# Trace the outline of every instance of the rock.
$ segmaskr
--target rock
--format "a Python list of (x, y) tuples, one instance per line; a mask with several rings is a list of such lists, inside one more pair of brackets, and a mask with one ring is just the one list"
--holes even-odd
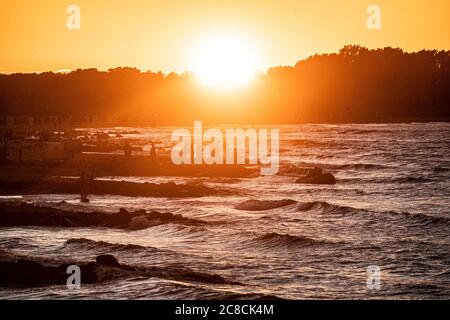
[[(240, 285), (240, 283), (228, 281), (219, 275), (199, 272), (187, 268), (159, 267), (136, 267), (125, 265), (121, 265), (113, 255), (101, 255), (96, 258), (96, 262), (93, 261), (79, 265), (82, 275), (81, 280), (83, 284), (94, 284), (126, 277), (146, 277), (150, 278), (157, 277), (163, 279), (179, 281), (189, 281), (213, 284), (227, 284)], [(59, 264), (58, 266), (47, 266), (39, 262), (22, 258), (16, 261), (2, 261), (0, 258), (0, 287), (8, 286), (19, 287), (37, 287), (53, 285), (65, 285), (68, 277), (67, 268), (74, 263)], [(56, 261), (53, 261), (52, 265), (56, 265)]]
[(320, 176), (324, 174), (323, 169), (319, 167), (315, 167), (313, 168), (308, 170), (306, 176), (312, 178), (312, 177), (316, 177)]
[(0, 286), (18, 285), (33, 286), (49, 285), (58, 283), (67, 278), (64, 272), (61, 272), (54, 267), (47, 267), (37, 262), (31, 260), (21, 259), (16, 262), (0, 262)]
[(180, 215), (176, 216), (170, 213), (161, 213), (153, 211), (148, 213), (144, 210), (139, 210), (135, 212), (130, 212), (125, 209), (120, 209), (120, 211), (115, 213), (99, 212), (95, 211), (89, 212), (65, 210), (54, 208), (37, 206), (21, 202), (20, 204), (14, 203), (0, 203), (0, 227), (25, 226), (53, 226), (73, 228), (74, 227), (93, 227), (93, 226), (125, 229), (130, 228), (136, 230), (163, 223), (177, 223), (193, 225), (202, 225), (207, 223), (203, 221), (184, 217)]
[(336, 180), (334, 176), (332, 174), (328, 173), (324, 173), (316, 176), (311, 177), (307, 177), (301, 178), (296, 180), (296, 183), (309, 184), (329, 185), (334, 185), (336, 184)]
[(144, 216), (139, 216), (132, 218), (128, 226), (129, 229), (132, 230), (140, 230), (148, 228), (151, 224), (149, 220)]
[(118, 267), (122, 266), (120, 264), (114, 256), (110, 255), (99, 255), (101, 256), (97, 256), (96, 259), (97, 264), (112, 267)]
[(279, 169), (278, 175), (282, 176), (301, 177), (310, 177), (312, 173), (313, 174), (318, 175), (316, 174), (320, 174), (323, 172), (318, 172), (317, 168), (290, 166), (284, 166)]

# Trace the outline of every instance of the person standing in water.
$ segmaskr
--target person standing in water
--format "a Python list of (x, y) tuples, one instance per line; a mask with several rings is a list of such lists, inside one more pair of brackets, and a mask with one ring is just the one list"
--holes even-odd
[(151, 163), (156, 163), (156, 159), (157, 155), (156, 147), (152, 141), (151, 143), (151, 148), (150, 153), (151, 159)]
[(90, 167), (86, 166), (83, 170), (80, 178), (81, 186), (81, 202), (89, 202), (88, 196), (91, 189), (91, 185), (94, 180), (94, 176), (92, 171)]
[(125, 157), (128, 161), (131, 157), (132, 148), (129, 141), (126, 141), (124, 148), (124, 151)]

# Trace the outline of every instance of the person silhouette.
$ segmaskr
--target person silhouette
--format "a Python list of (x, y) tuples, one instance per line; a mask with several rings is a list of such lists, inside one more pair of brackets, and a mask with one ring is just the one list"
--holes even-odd
[(151, 160), (152, 163), (156, 163), (157, 152), (155, 144), (152, 141), (151, 144), (151, 148), (150, 152)]
[(129, 142), (130, 141), (126, 141), (125, 145), (124, 146), (124, 151), (125, 157), (128, 161), (131, 158), (132, 148)]
[(81, 189), (81, 202), (89, 202), (88, 196), (91, 189), (91, 185), (94, 180), (94, 176), (92, 170), (89, 166), (86, 166), (82, 171), (80, 179)]

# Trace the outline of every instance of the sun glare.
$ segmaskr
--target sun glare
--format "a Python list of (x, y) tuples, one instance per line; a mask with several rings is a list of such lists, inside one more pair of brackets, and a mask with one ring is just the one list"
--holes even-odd
[(241, 87), (249, 83), (257, 74), (260, 61), (258, 51), (250, 43), (241, 37), (230, 34), (220, 34), (208, 37), (198, 42), (191, 54), (190, 70), (195, 74), (202, 84), (211, 88), (218, 89), (231, 89)]

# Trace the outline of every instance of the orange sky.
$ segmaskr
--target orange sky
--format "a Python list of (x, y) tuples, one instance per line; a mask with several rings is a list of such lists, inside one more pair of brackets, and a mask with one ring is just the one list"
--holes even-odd
[[(185, 1), (161, 0), (32, 0), (0, 0), (0, 72), (27, 72), (94, 67), (102, 70), (119, 66), (132, 66), (144, 70), (183, 71), (189, 68), (188, 53), (195, 42), (216, 32), (230, 32), (241, 35), (261, 52), (261, 67), (277, 65), (291, 65), (300, 59), (315, 53), (336, 51), (346, 44), (359, 44), (369, 47), (396, 46), (411, 51), (423, 49), (450, 49), (450, 0), (298, 0), (294, 1), (236, 0)], [(371, 4), (378, 4), (382, 10), (382, 31), (369, 31), (366, 27), (366, 9)], [(66, 26), (68, 4), (78, 4), (81, 9), (81, 31), (69, 31)]]

